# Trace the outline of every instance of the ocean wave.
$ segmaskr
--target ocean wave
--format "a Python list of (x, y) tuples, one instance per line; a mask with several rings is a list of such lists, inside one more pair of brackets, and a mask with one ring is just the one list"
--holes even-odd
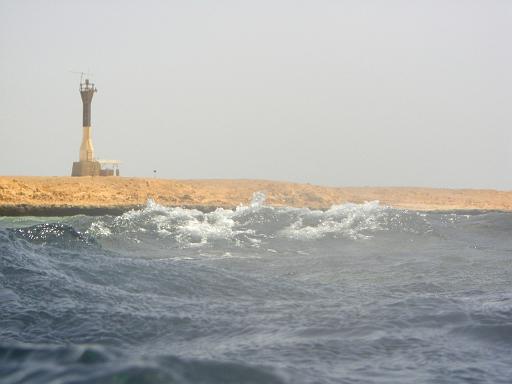
[(510, 213), (473, 214), (427, 213), (392, 209), (375, 202), (339, 205), (325, 211), (265, 205), (262, 193), (250, 204), (206, 213), (191, 209), (163, 207), (151, 201), (143, 208), (118, 216), (57, 218), (58, 223), (45, 223), (43, 219), (4, 219), (0, 224), (0, 383), (83, 382), (286, 383), (437, 382), (509, 382), (512, 313)]
[(142, 384), (147, 383), (199, 383), (267, 383), (272, 384), (283, 383), (282, 379), (266, 367), (259, 367), (246, 364), (211, 360), (203, 360), (185, 359), (174, 356), (147, 356), (134, 359), (118, 350), (108, 349), (99, 345), (76, 345), (70, 346), (48, 345), (20, 344), (10, 345), (0, 344), (0, 378), (4, 384), (28, 383), (69, 382), (134, 383)]
[(88, 243), (93, 240), (84, 234), (76, 230), (73, 226), (61, 223), (44, 223), (27, 227), (12, 229), (13, 232), (19, 237), (29, 241), (32, 243), (46, 244), (81, 243)]
[(318, 211), (307, 211), (300, 215), (297, 220), (287, 227), (281, 230), (281, 234), (292, 239), (303, 240), (310, 240), (319, 239), (329, 235), (349, 237), (355, 239), (369, 238), (371, 232), (381, 229), (383, 223), (379, 220), (385, 215), (386, 207), (380, 206), (378, 201), (375, 201), (362, 204), (346, 204), (333, 206), (328, 210), (324, 212)]
[(104, 217), (92, 222), (86, 233), (99, 238), (121, 238), (137, 243), (149, 238), (153, 240), (157, 238), (171, 240), (183, 247), (198, 246), (214, 243), (218, 241), (226, 241), (242, 246), (258, 247), (262, 240), (274, 238), (308, 241), (321, 239), (326, 237), (358, 240), (371, 238), (376, 232), (394, 229), (420, 233), (429, 229), (424, 218), (415, 213), (390, 209), (376, 201), (359, 204), (350, 203), (333, 206), (326, 211), (287, 207), (272, 207), (264, 205), (265, 195), (259, 192), (254, 194), (252, 202), (248, 206), (241, 205), (234, 209), (219, 208), (212, 212), (205, 213), (198, 210), (176, 207), (164, 207), (149, 199), (144, 208), (130, 211), (118, 217)]

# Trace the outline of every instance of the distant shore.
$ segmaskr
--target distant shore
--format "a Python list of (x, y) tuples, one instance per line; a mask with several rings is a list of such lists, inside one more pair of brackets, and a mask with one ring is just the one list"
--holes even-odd
[(448, 189), (401, 187), (328, 187), (305, 184), (260, 180), (172, 180), (114, 177), (48, 177), (0, 176), (0, 216), (61, 216), (79, 214), (97, 215), (106, 214), (119, 214), (128, 210), (144, 206), (149, 197), (164, 206), (177, 206), (210, 211), (219, 207), (232, 208), (241, 204), (248, 205), (254, 192), (264, 192), (266, 196), (265, 204), (272, 206), (306, 207), (313, 209), (327, 209), (333, 205), (347, 203), (360, 203), (377, 200), (383, 205), (399, 208), (425, 211), (476, 210), (489, 210), (512, 211), (512, 191), (481, 190), (473, 189)]

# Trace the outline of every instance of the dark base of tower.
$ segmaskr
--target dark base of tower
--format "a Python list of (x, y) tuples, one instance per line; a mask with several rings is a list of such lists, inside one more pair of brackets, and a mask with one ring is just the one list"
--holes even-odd
[(100, 163), (96, 161), (82, 161), (78, 162), (74, 162), (72, 169), (72, 176), (101, 176), (102, 172)]

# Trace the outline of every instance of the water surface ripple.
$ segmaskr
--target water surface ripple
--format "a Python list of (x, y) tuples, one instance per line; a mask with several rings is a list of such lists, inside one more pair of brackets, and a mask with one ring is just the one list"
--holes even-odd
[(326, 211), (264, 206), (262, 195), (256, 195), (252, 204), (232, 210), (219, 209), (210, 213), (178, 208), (166, 208), (150, 201), (144, 209), (117, 216), (50, 218), (0, 218), (0, 383), (452, 383), (510, 383), (512, 376), (512, 214), (499, 212), (429, 213), (391, 209), (375, 203), (337, 205)]

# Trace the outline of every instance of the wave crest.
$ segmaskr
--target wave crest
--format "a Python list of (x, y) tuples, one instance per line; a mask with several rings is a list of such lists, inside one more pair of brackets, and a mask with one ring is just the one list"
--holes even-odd
[(362, 204), (347, 204), (332, 206), (329, 210), (316, 214), (312, 212), (308, 215), (300, 216), (297, 221), (281, 231), (282, 234), (290, 238), (302, 240), (307, 239), (311, 240), (322, 238), (328, 235), (343, 236), (354, 239), (369, 238), (370, 232), (382, 229), (382, 223), (378, 220), (386, 213), (386, 208), (380, 206), (378, 201), (375, 201)]
[(205, 213), (198, 210), (176, 207), (164, 207), (151, 200), (141, 210), (133, 210), (116, 217), (102, 217), (91, 224), (86, 233), (100, 238), (115, 239), (120, 238), (137, 243), (159, 239), (169, 240), (181, 247), (200, 246), (217, 242), (230, 242), (236, 245), (257, 247), (266, 239), (285, 239), (311, 241), (327, 237), (336, 238), (344, 238), (356, 240), (370, 238), (378, 231), (386, 230), (397, 225), (406, 230), (414, 220), (418, 220), (419, 216), (415, 214), (409, 219), (405, 211), (397, 211), (381, 205), (376, 201), (359, 204), (350, 203), (333, 206), (325, 211), (300, 208), (265, 206), (265, 194), (258, 192), (253, 195), (251, 203), (247, 205), (241, 205), (234, 209), (219, 208), (212, 212)]

